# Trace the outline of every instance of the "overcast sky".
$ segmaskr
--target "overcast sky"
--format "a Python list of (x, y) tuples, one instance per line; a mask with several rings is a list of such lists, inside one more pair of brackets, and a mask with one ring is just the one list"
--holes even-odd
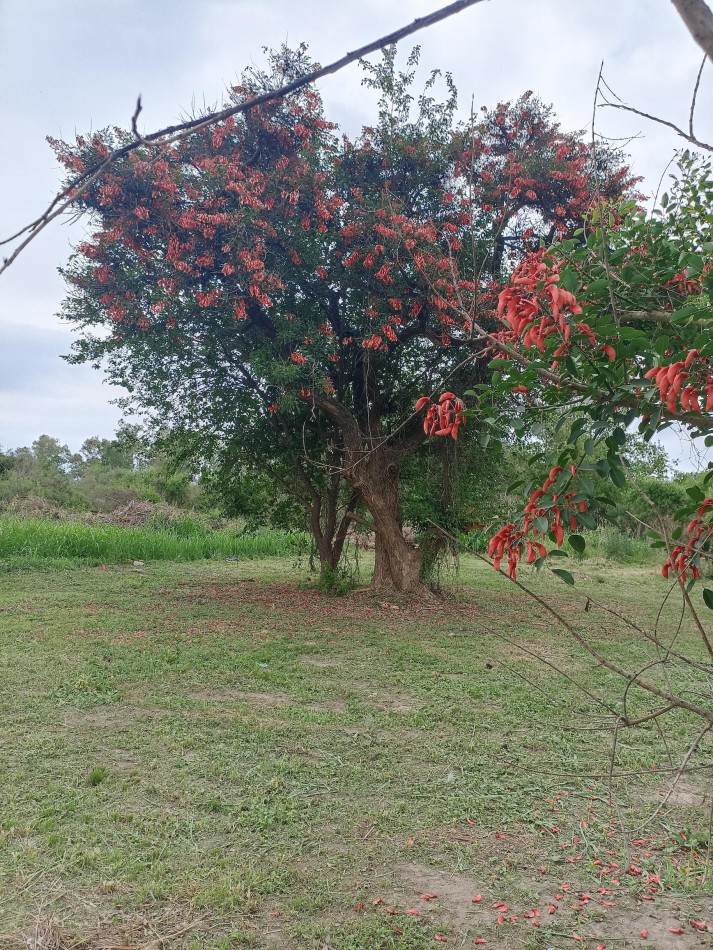
[[(263, 63), (262, 48), (307, 41), (314, 59), (324, 63), (445, 4), (443, 0), (99, 0), (0, 0), (0, 127), (4, 132), (0, 157), (0, 236), (4, 237), (37, 215), (56, 191), (61, 176), (44, 136), (64, 137), (111, 125), (128, 125), (138, 93), (144, 98), (143, 129), (148, 132), (175, 121), (195, 104), (213, 106), (246, 65)], [(453, 72), (464, 115), (474, 103), (489, 106), (531, 89), (553, 105), (565, 129), (585, 128), (591, 121), (593, 95), (601, 60), (608, 83), (628, 103), (686, 126), (694, 81), (702, 57), (668, 0), (488, 0), (403, 42), (402, 53), (419, 42), (424, 72), (437, 67)], [(122, 393), (104, 384), (98, 371), (66, 364), (59, 356), (69, 350), (72, 333), (57, 317), (64, 289), (57, 271), (82, 233), (81, 224), (53, 223), (0, 279), (0, 447), (18, 447), (47, 432), (76, 449), (88, 435), (112, 436), (121, 413), (110, 401)], [(644, 191), (653, 192), (675, 149), (683, 144), (671, 132), (630, 115), (604, 109), (597, 118), (597, 130), (612, 136), (636, 137), (627, 146), (634, 170), (645, 177)], [(328, 116), (352, 133), (375, 118), (371, 93), (360, 86), (361, 70), (355, 64), (320, 84)], [(713, 69), (707, 64), (699, 98), (700, 136), (713, 135)]]

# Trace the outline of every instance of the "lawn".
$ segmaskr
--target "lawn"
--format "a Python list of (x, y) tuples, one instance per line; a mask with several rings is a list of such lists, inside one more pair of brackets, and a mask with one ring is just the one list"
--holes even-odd
[[(16, 569), (0, 578), (0, 947), (39, 950), (117, 948), (224, 950), (243, 947), (318, 950), (419, 950), (442, 944), (528, 950), (565, 947), (707, 947), (711, 939), (701, 922), (713, 920), (708, 834), (713, 780), (713, 743), (704, 744), (662, 814), (647, 823), (700, 722), (677, 713), (660, 734), (654, 722), (620, 734), (610, 788), (611, 715), (592, 696), (619, 707), (623, 684), (589, 658), (540, 608), (487, 567), (466, 560), (444, 596), (417, 602), (357, 593), (338, 598), (312, 589), (305, 565), (284, 559), (69, 566), (62, 570)], [(585, 593), (652, 626), (668, 587), (654, 569), (576, 563), (574, 589), (544, 574), (532, 581), (612, 658), (643, 667), (654, 648), (612, 614), (587, 604)], [(659, 620), (659, 630), (675, 632), (679, 617), (672, 597)], [(694, 695), (701, 687), (672, 670), (673, 685)], [(676, 643), (704, 659), (686, 627)], [(651, 700), (632, 694), (634, 713), (652, 708)], [(558, 668), (587, 686), (587, 697)]]

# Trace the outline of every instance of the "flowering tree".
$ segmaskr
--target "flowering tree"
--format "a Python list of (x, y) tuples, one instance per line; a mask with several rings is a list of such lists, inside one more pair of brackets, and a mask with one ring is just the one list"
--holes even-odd
[[(674, 423), (713, 446), (713, 305), (713, 175), (710, 161), (683, 153), (672, 189), (649, 214), (630, 203), (597, 202), (573, 236), (532, 252), (520, 262), (498, 297), (499, 327), (473, 326), (478, 338), (490, 346), (492, 375), (489, 386), (467, 394), (473, 408), (466, 410), (454, 392), (416, 403), (426, 429), (435, 436), (448, 434), (465, 415), (491, 415), (490, 407), (509, 397), (520, 401), (522, 414), (551, 410), (570, 428), (568, 443), (547, 459), (551, 468), (543, 483), (514, 484), (509, 491), (524, 490), (524, 503), (492, 536), (488, 550), (494, 566), (522, 588), (520, 566), (526, 562), (538, 569), (556, 562), (552, 572), (571, 585), (575, 577), (561, 566), (566, 546), (580, 554), (586, 543), (580, 529), (595, 527), (595, 516), (605, 517), (612, 501), (600, 487), (602, 478), (621, 488), (628, 482), (641, 493), (650, 515), (645, 526), (653, 547), (663, 549), (662, 573), (679, 592), (697, 633), (703, 655), (662, 642), (655, 628), (650, 631), (636, 617), (626, 623), (641, 636), (643, 652), (640, 669), (625, 668), (589, 639), (572, 621), (535, 594), (536, 598), (600, 665), (625, 679), (626, 688), (618, 726), (650, 721), (675, 710), (695, 714), (704, 722), (682, 762), (681, 769), (713, 726), (711, 667), (713, 639), (693, 599), (692, 587), (703, 581), (702, 603), (713, 610), (713, 589), (706, 585), (713, 553), (713, 462), (687, 491), (690, 501), (676, 512), (677, 527), (670, 533), (654, 502), (639, 484), (627, 457), (627, 446), (635, 427), (647, 440)], [(642, 719), (630, 715), (626, 701), (633, 686), (659, 701)]]
[[(650, 216), (632, 204), (594, 207), (582, 232), (547, 249), (538, 249), (519, 264), (499, 298), (500, 329), (488, 336), (496, 353), (493, 399), (517, 392), (525, 411), (539, 404), (568, 411), (573, 433), (569, 446), (556, 457), (545, 484), (532, 488), (521, 520), (502, 527), (490, 546), (498, 565), (504, 556), (513, 578), (521, 556), (534, 563), (548, 534), (559, 548), (568, 532), (591, 526), (591, 512), (603, 505), (594, 495), (586, 476), (595, 472), (622, 488), (629, 476), (626, 455), (627, 438), (634, 422), (647, 440), (675, 422), (713, 444), (707, 433), (713, 426), (713, 350), (708, 325), (713, 316), (709, 295), (713, 287), (713, 180), (710, 163), (685, 154), (680, 158), (678, 179)], [(702, 508), (683, 534), (695, 533), (695, 549), (676, 544), (664, 569), (665, 575), (676, 565), (683, 583), (698, 578), (707, 540), (705, 513), (713, 504), (700, 489), (691, 491), (693, 509)], [(588, 462), (603, 443), (607, 456)], [(701, 481), (704, 488), (713, 477), (713, 467)]]
[[(420, 584), (421, 552), (403, 538), (399, 506), (399, 476), (403, 463), (424, 442), (425, 432), (410, 410), (417, 393), (474, 378), (485, 378), (487, 357), (475, 325), (494, 320), (500, 279), (521, 258), (523, 245), (576, 228), (597, 192), (613, 200), (630, 190), (633, 182), (615, 152), (593, 150), (552, 121), (551, 111), (529, 94), (464, 127), (454, 125), (455, 90), (441, 103), (432, 94), (435, 74), (413, 108), (410, 86), (418, 52), (413, 53), (404, 74), (395, 69), (393, 48), (365, 79), (381, 92), (379, 122), (355, 140), (337, 139), (312, 88), (254, 108), (160, 150), (134, 149), (80, 197), (80, 205), (92, 222), (91, 237), (79, 247), (66, 273), (71, 289), (63, 314), (83, 331), (72, 359), (106, 363), (111, 380), (129, 389), (133, 403), (157, 420), (219, 445), (240, 443), (244, 452), (267, 461), (279, 455), (293, 460), (293, 482), (308, 503), (323, 564), (333, 566), (357, 497), (370, 513), (377, 541), (375, 583), (407, 590)], [(311, 68), (304, 48), (272, 54), (270, 73), (249, 72), (231, 94), (238, 100), (278, 86)], [(129, 137), (117, 130), (68, 144), (54, 143), (61, 161), (75, 174)]]

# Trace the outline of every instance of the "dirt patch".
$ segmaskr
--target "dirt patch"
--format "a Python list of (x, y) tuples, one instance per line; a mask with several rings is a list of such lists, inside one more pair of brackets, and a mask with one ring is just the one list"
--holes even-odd
[[(711, 947), (712, 933), (695, 927), (689, 920), (696, 919), (692, 914), (693, 907), (685, 907), (676, 899), (658, 901), (648, 910), (642, 911), (642, 905), (630, 904), (608, 910), (605, 920), (581, 928), (593, 934), (609, 947), (609, 938), (623, 942), (619, 945), (626, 947), (646, 945), (663, 950), (674, 948), (678, 950), (700, 950)], [(644, 930), (647, 934), (645, 945), (641, 935)], [(710, 906), (706, 920), (710, 920), (712, 915)]]
[(312, 711), (319, 712), (327, 712), (340, 713), (342, 714), (346, 712), (347, 704), (345, 700), (331, 700), (327, 701), (307, 704), (306, 708)]
[(194, 700), (213, 702), (238, 702), (261, 706), (276, 707), (288, 705), (291, 701), (290, 697), (281, 693), (269, 693), (232, 690), (223, 690), (203, 689), (186, 694), (186, 698)]
[[(683, 777), (678, 782), (666, 802), (667, 806), (681, 806), (689, 808), (699, 808), (710, 804), (713, 793), (710, 783), (695, 780), (690, 777)], [(644, 793), (645, 800), (659, 803), (667, 797), (671, 783), (666, 782), (658, 789), (653, 789)]]
[(138, 719), (153, 719), (166, 714), (163, 710), (135, 706), (119, 705), (105, 705), (86, 710), (79, 710), (65, 711), (61, 722), (66, 728), (87, 727), (94, 729), (109, 729), (120, 731), (126, 728)]
[[(336, 638), (346, 638), (353, 632), (355, 623), (371, 621), (383, 628), (386, 613), (391, 621), (400, 624), (426, 622), (430, 625), (453, 624), (454, 617), (462, 616), (464, 625), (469, 621), (473, 605), (463, 602), (435, 600), (421, 596), (395, 596), (388, 602), (383, 600), (383, 595), (366, 590), (350, 596), (341, 598), (325, 595), (315, 589), (305, 589), (286, 583), (255, 583), (250, 578), (236, 583), (197, 582), (193, 581), (178, 584), (181, 602), (202, 605), (221, 605), (235, 608), (234, 622), (241, 624), (242, 619), (254, 626), (256, 622), (252, 608), (281, 612), (280, 630), (285, 628), (285, 617), (294, 617), (295, 621), (291, 628), (298, 632), (316, 632), (332, 634)], [(165, 589), (167, 596), (176, 597), (176, 588)]]
[[(492, 916), (488, 902), (473, 903), (473, 897), (477, 895), (484, 889), (483, 885), (474, 874), (454, 874), (434, 869), (418, 863), (405, 863), (394, 867), (394, 878), (400, 889), (399, 901), (410, 907), (417, 906), (421, 912), (425, 908), (438, 912), (440, 920), (463, 929), (471, 929), (485, 926)], [(437, 898), (426, 901), (421, 899), (421, 894), (436, 894)]]
[(301, 662), (307, 665), (319, 668), (341, 668), (344, 664), (338, 660), (324, 659), (317, 657), (302, 657), (300, 661)]
[(400, 713), (412, 713), (422, 708), (426, 704), (404, 694), (393, 697), (386, 701), (370, 699), (369, 702), (372, 707), (381, 711)]

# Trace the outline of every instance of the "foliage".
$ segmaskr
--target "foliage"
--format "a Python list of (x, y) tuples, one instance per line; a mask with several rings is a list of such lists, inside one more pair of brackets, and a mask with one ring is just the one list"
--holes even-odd
[[(520, 558), (540, 563), (544, 556), (540, 539), (548, 536), (560, 547), (566, 532), (594, 527), (594, 514), (611, 507), (612, 501), (597, 491), (594, 475), (609, 481), (618, 489), (630, 483), (642, 491), (627, 457), (631, 425), (640, 418), (639, 430), (646, 441), (676, 420), (694, 435), (706, 433), (711, 424), (713, 403), (712, 344), (707, 326), (713, 315), (707, 295), (711, 288), (711, 253), (713, 249), (713, 180), (709, 162), (683, 154), (672, 190), (650, 214), (628, 203), (614, 207), (599, 202), (575, 236), (534, 252), (517, 268), (498, 301), (502, 327), (495, 335), (480, 331), (499, 353), (490, 365), (495, 370), (492, 391), (481, 397), (481, 405), (517, 393), (524, 411), (560, 410), (559, 428), (570, 427), (566, 447), (534, 457), (552, 466), (545, 479), (528, 485), (529, 499), (520, 516), (503, 528), (490, 545), (497, 562), (505, 556), (513, 578)], [(686, 513), (699, 511), (697, 537), (675, 553), (681, 580), (696, 579), (709, 537), (709, 503), (702, 488), (689, 489)], [(702, 486), (713, 478), (710, 465)]]
[(88, 438), (76, 455), (52, 436), (43, 435), (30, 446), (8, 451), (2, 457), (4, 464), (0, 464), (0, 510), (31, 504), (33, 499), (66, 511), (107, 513), (135, 501), (164, 502), (177, 507), (201, 507), (201, 491), (189, 470), (173, 461), (139, 435), (135, 427), (121, 426), (114, 439)]

